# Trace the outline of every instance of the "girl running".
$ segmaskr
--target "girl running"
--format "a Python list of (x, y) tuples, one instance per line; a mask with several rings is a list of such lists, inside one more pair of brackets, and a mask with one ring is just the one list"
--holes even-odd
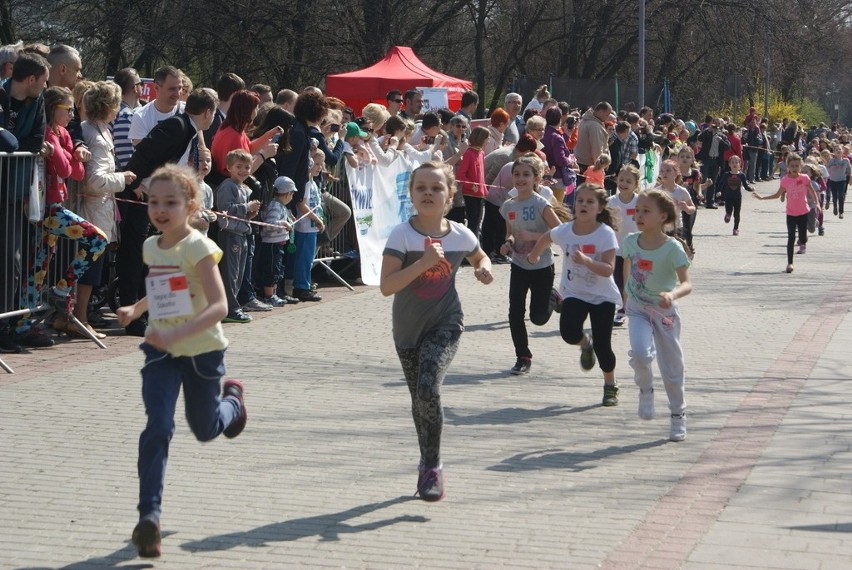
[(789, 152), (786, 158), (787, 174), (781, 179), (779, 189), (771, 196), (761, 196), (756, 192), (752, 193), (757, 200), (769, 200), (779, 198), (786, 199), (787, 241), (787, 273), (792, 273), (794, 269), (793, 262), (793, 254), (797, 228), (800, 242), (799, 253), (805, 253), (808, 238), (807, 233), (807, 223), (809, 210), (808, 201), (808, 196), (818, 204), (818, 197), (812, 188), (810, 179), (807, 175), (802, 173), (803, 161), (802, 157), (793, 152)]
[(622, 306), (617, 311), (613, 322), (613, 326), (623, 326), (625, 319), (625, 296), (623, 274), (623, 267), (624, 261), (621, 250), (625, 237), (629, 234), (637, 231), (635, 220), (636, 203), (639, 196), (639, 190), (640, 174), (638, 168), (632, 165), (626, 165), (621, 168), (616, 179), (618, 193), (608, 199), (608, 206), (617, 213), (618, 229), (616, 233), (618, 242), (618, 249), (616, 253), (613, 277), (622, 299)]
[(437, 501), (443, 498), (444, 492), (440, 452), (443, 417), (440, 389), (447, 370), (457, 350), (463, 327), (463, 315), (454, 279), (462, 260), (466, 258), (474, 268), (474, 277), (484, 284), (492, 283), (491, 263), (474, 234), (462, 225), (443, 218), (451, 205), (456, 186), (452, 168), (435, 162), (426, 162), (412, 172), (409, 189), (411, 201), (418, 214), (394, 228), (388, 238), (383, 254), (380, 288), (385, 296), (393, 295), (393, 338), (411, 397), (412, 413), (420, 447), (420, 459), (417, 492), (424, 501)]
[(742, 187), (752, 193), (754, 190), (747, 181), (745, 174), (741, 171), (742, 161), (738, 156), (734, 155), (729, 158), (728, 165), (729, 169), (721, 175), (717, 184), (717, 190), (722, 193), (725, 205), (725, 215), (724, 219), (725, 223), (729, 223), (733, 214), (734, 223), (733, 234), (735, 236), (739, 235), (740, 213), (742, 202)]
[(209, 441), (222, 434), (229, 438), (238, 436), (246, 426), (247, 413), (243, 400), (243, 386), (238, 380), (228, 380), (220, 390), (220, 381), (224, 372), (224, 352), (227, 344), (220, 321), (227, 315), (227, 302), (223, 283), (217, 265), (222, 253), (215, 243), (190, 227), (189, 223), (200, 208), (200, 195), (195, 173), (187, 168), (167, 165), (153, 173), (148, 190), (148, 214), (153, 225), (162, 234), (147, 238), (143, 247), (143, 258), (150, 271), (146, 282), (147, 296), (133, 305), (118, 308), (119, 325), (125, 326), (148, 310), (149, 319), (144, 341), (140, 347), (146, 356), (142, 371), (142, 395), (148, 420), (139, 440), (138, 472), (140, 485), (138, 510), (141, 517), (131, 536), (140, 557), (160, 557), (161, 539), (159, 522), (169, 444), (175, 430), (174, 417), (179, 392), (183, 385), (187, 421), (198, 441)]
[(551, 249), (546, 249), (536, 265), (529, 263), (526, 257), (540, 237), (549, 230), (559, 225), (559, 221), (550, 202), (538, 193), (544, 168), (542, 161), (534, 153), (519, 157), (512, 165), (512, 179), (517, 195), (503, 203), (499, 210), (506, 222), (506, 241), (500, 249), (501, 255), (512, 255), (509, 294), (509, 324), (516, 355), (516, 363), (509, 373), (522, 376), (530, 371), (532, 354), (529, 348), (525, 319), (526, 299), (529, 291), (530, 297), (530, 319), (532, 323), (541, 326), (549, 321), (555, 305), (555, 297), (551, 294), (554, 278), (554, 265)]
[[(613, 272), (618, 244), (615, 231), (617, 226), (613, 213), (607, 206), (607, 191), (600, 186), (584, 183), (577, 188), (574, 209), (575, 219), (559, 226), (546, 233), (538, 240), (527, 259), (530, 264), (538, 263), (542, 252), (555, 242), (565, 251), (560, 289), (562, 300), (560, 330), (563, 340), (572, 345), (579, 345), (581, 352), (580, 363), (583, 370), (589, 371), (594, 367), (596, 358), (603, 373), (604, 381), (603, 406), (614, 406), (618, 404), (618, 388), (614, 373), (616, 358), (610, 345), (615, 311), (621, 304), (621, 298), (613, 278)], [(587, 317), (591, 319), (592, 335), (584, 333), (583, 325)]]
[[(695, 160), (695, 154), (691, 147), (685, 143), (677, 153), (677, 162), (679, 169), (679, 173), (685, 187), (689, 193), (693, 203), (699, 203), (705, 201), (705, 192), (712, 187), (713, 181), (709, 179), (703, 183), (699, 167)], [(682, 211), (682, 221), (683, 235), (690, 252), (694, 256), (693, 230), (697, 215), (697, 209), (691, 214)], [(709, 200), (713, 201), (712, 192)]]
[(670, 425), (670, 441), (683, 441), (688, 433), (686, 429), (683, 352), (679, 339), (681, 327), (680, 316), (675, 301), (692, 292), (687, 270), (690, 262), (680, 243), (666, 234), (665, 228), (677, 221), (677, 211), (670, 195), (656, 189), (641, 195), (637, 203), (636, 222), (639, 232), (626, 237), (622, 250), (625, 258), (624, 277), (626, 281), (628, 326), (630, 341), (630, 364), (634, 371), (634, 379), (640, 390), (638, 416), (649, 421), (654, 417), (654, 382), (652, 366), (654, 358), (658, 356), (658, 366), (668, 398), (671, 416)]

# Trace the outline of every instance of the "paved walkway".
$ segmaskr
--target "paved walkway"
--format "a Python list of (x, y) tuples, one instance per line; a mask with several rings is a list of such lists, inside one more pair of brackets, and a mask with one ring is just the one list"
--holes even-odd
[[(327, 289), (323, 303), (279, 309), (249, 325), (229, 325), (228, 373), (246, 381), (249, 427), (238, 439), (199, 444), (178, 416), (165, 492), (163, 558), (151, 563), (137, 559), (128, 539), (136, 518), (136, 443), (144, 418), (140, 396), (138, 340), (115, 335), (105, 352), (82, 340), (7, 359), (18, 374), (0, 376), (0, 568), (526, 568), (847, 569), (852, 567), (852, 454), (849, 443), (852, 364), (847, 354), (852, 338), (852, 273), (847, 244), (852, 243), (852, 223), (828, 215), (825, 237), (812, 236), (807, 255), (797, 256), (795, 273), (783, 274), (785, 233), (783, 205), (745, 198), (741, 236), (733, 238), (719, 211), (699, 210), (696, 261), (691, 271), (695, 292), (681, 302), (688, 378), (689, 438), (680, 444), (667, 442), (668, 420), (664, 414), (649, 423), (636, 418), (637, 393), (627, 361), (627, 330), (614, 333), (622, 400), (616, 408), (601, 408), (601, 374), (580, 371), (577, 350), (562, 343), (555, 322), (532, 328), (533, 374), (519, 379), (506, 374), (514, 360), (506, 317), (508, 266), (497, 266), (495, 283), (485, 288), (464, 268), (458, 278), (468, 326), (444, 389), (446, 422), (443, 455), (449, 497), (436, 505), (413, 500), (418, 456), (406, 390), (390, 338), (390, 303), (375, 289)], [(774, 190), (778, 183), (758, 184), (763, 194)]]

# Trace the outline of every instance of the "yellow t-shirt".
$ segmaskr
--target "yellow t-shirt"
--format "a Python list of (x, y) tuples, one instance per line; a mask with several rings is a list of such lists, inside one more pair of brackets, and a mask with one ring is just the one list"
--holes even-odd
[[(181, 272), (186, 275), (192, 306), (192, 314), (178, 317), (159, 319), (149, 319), (149, 329), (163, 331), (173, 329), (190, 320), (208, 305), (196, 266), (200, 261), (212, 255), (217, 265), (222, 256), (222, 252), (214, 242), (194, 229), (189, 235), (169, 249), (161, 249), (158, 243), (159, 236), (148, 237), (143, 246), (143, 261), (149, 268), (149, 276), (161, 275)], [(221, 324), (216, 325), (177, 342), (167, 351), (173, 356), (194, 356), (212, 351), (225, 349), (228, 345)]]

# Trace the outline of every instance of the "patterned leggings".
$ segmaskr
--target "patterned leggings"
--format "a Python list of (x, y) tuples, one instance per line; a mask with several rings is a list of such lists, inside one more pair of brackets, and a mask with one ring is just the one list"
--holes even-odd
[[(44, 279), (47, 273), (50, 254), (55, 248), (56, 240), (60, 237), (77, 241), (79, 245), (77, 254), (66, 270), (65, 276), (57, 282), (56, 288), (71, 291), (92, 262), (97, 260), (104, 252), (108, 244), (107, 238), (103, 231), (74, 213), (66, 209), (60, 204), (50, 204), (47, 208), (46, 215), (41, 224), (41, 243), (35, 254), (32, 271), (28, 277), (27, 286), (22, 299), (23, 306), (33, 308), (39, 304)], [(29, 319), (24, 319), (18, 323), (17, 332), (29, 331)]]
[(426, 469), (440, 466), (440, 448), (443, 423), (443, 414), (440, 396), (440, 389), (448, 368), (457, 351), (461, 334), (460, 330), (434, 330), (426, 334), (417, 348), (396, 348), (400, 360), (412, 400), (412, 414), (419, 442), (422, 462)]

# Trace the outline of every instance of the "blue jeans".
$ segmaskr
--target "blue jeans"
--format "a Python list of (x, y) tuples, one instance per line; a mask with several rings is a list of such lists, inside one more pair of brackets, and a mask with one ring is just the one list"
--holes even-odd
[(189, 427), (199, 441), (208, 441), (218, 437), (230, 423), (239, 418), (241, 411), (240, 403), (233, 396), (220, 400), (220, 380), (225, 371), (224, 360), (224, 350), (210, 352), (191, 357), (175, 357), (160, 351), (145, 342), (139, 346), (145, 355), (145, 363), (142, 369), (142, 395), (147, 417), (147, 424), (139, 439), (138, 471), (140, 490), (138, 509), (142, 517), (151, 514), (159, 517), (160, 513), (169, 445), (175, 430), (174, 416), (181, 384), (184, 388), (185, 411)]
[(313, 232), (301, 233), (303, 232), (295, 232), (296, 246), (296, 250), (292, 256), (293, 274), (293, 289), (310, 290), (311, 284), (311, 272), (315, 256), (317, 239), (317, 233)]

